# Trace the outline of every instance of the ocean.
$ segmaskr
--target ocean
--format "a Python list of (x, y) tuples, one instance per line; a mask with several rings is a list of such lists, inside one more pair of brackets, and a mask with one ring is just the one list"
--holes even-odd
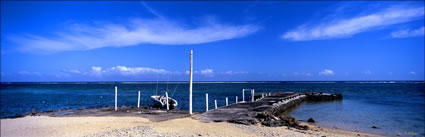
[[(303, 103), (296, 109), (289, 114), (300, 120), (306, 120), (311, 117), (315, 120), (317, 125), (324, 127), (394, 136), (425, 136), (424, 127), (425, 129), (425, 86), (424, 82), (411, 82), (407, 81), (391, 82), (361, 82), (357, 81), (351, 82), (345, 82), (340, 81), (336, 82), (218, 82), (198, 82), (193, 84), (193, 110), (197, 112), (205, 112), (205, 94), (208, 93), (209, 97), (209, 108), (214, 108), (214, 100), (217, 100), (218, 106), (225, 106), (225, 97), (228, 97), (230, 104), (234, 103), (236, 95), (241, 102), (242, 94), (242, 89), (255, 89), (255, 93), (262, 92), (290, 91), (295, 92), (314, 92), (341, 93), (344, 99), (341, 101), (337, 101), (313, 103)], [(178, 108), (182, 110), (188, 110), (188, 91), (189, 85), (185, 82), (161, 82), (157, 84), (156, 82), (115, 82), (98, 83), (92, 82), (90, 83), (4, 83), (1, 85), (0, 100), (1, 111), (0, 116), (2, 118), (10, 117), (18, 114), (26, 113), (32, 110), (41, 111), (64, 109), (93, 108), (110, 106), (114, 106), (114, 87), (118, 85), (118, 106), (137, 106), (137, 93), (141, 90), (141, 106), (147, 106), (153, 105), (150, 96), (156, 94), (163, 94), (156, 91), (155, 89), (168, 88), (170, 97), (175, 98), (179, 103)], [(250, 96), (250, 92), (245, 92), (246, 101)], [(378, 128), (370, 128), (375, 125)]]

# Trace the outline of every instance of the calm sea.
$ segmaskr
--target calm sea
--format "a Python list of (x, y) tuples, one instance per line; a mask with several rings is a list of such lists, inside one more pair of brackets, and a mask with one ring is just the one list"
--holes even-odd
[[(225, 97), (229, 97), (229, 102), (233, 104), (237, 95), (241, 101), (242, 91), (243, 88), (251, 88), (258, 92), (292, 91), (295, 92), (317, 92), (342, 93), (344, 97), (343, 101), (315, 103), (304, 103), (297, 109), (290, 113), (299, 120), (305, 120), (311, 117), (316, 120), (317, 124), (324, 127), (341, 129), (395, 136), (425, 136), (424, 130), (425, 96), (424, 82), (393, 82), (389, 83), (373, 82), (259, 82), (257, 83), (195, 83), (193, 86), (194, 111), (205, 112), (205, 93), (209, 94), (210, 108), (213, 108), (213, 103), (216, 99), (219, 107), (225, 105)], [(178, 108), (184, 110), (188, 110), (188, 83), (154, 83), (69, 83), (65, 84), (61, 83), (49, 84), (2, 84), (0, 94), (1, 118), (12, 116), (21, 113), (25, 113), (32, 110), (43, 111), (69, 108), (70, 109), (103, 107), (114, 105), (114, 86), (118, 85), (118, 106), (136, 106), (137, 100), (137, 92), (141, 90), (142, 106), (148, 106), (152, 104), (150, 96), (156, 94), (157, 84), (159, 88), (168, 88), (170, 96), (178, 100), (179, 104)], [(246, 93), (246, 100), (250, 97), (249, 93)], [(378, 129), (370, 128), (373, 126), (379, 127)]]

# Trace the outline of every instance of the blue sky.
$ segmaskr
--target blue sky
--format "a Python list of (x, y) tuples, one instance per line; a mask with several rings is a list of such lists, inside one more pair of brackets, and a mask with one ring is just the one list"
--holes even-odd
[(193, 1), (175, 2), (159, 1), (95, 2), (53, 2), (49, 1), (33, 2), (25, 2), (1, 1), (1, 82), (83, 81), (184, 81), (189, 79), (187, 72), (189, 68), (189, 50), (194, 49), (194, 81), (288, 81), (309, 80), (313, 81), (328, 80), (424, 80), (424, 2), (379, 1), (373, 2), (335, 2), (309, 2), (269, 1), (197, 2)]

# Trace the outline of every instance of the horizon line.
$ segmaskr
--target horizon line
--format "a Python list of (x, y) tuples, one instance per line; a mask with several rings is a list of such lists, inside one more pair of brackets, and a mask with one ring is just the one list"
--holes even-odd
[[(345, 83), (349, 82), (360, 83), (399, 83), (404, 82), (408, 83), (412, 82), (417, 83), (425, 83), (425, 80), (295, 80), (291, 81), (193, 81), (193, 83), (301, 83), (338, 83), (340, 82)], [(56, 84), (82, 84), (86, 83), (88, 84), (93, 83), (114, 84), (120, 83), (121, 84), (143, 83), (189, 83), (189, 81), (44, 81), (40, 82), (0, 82), (0, 84)]]

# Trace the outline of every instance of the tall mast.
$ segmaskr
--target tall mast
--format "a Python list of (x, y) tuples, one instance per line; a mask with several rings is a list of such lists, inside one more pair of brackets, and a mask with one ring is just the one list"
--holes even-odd
[(192, 88), (193, 72), (193, 59), (192, 54), (193, 56), (193, 52), (194, 51), (190, 50), (190, 76), (189, 87), (190, 85), (189, 90), (189, 114), (192, 114)]

